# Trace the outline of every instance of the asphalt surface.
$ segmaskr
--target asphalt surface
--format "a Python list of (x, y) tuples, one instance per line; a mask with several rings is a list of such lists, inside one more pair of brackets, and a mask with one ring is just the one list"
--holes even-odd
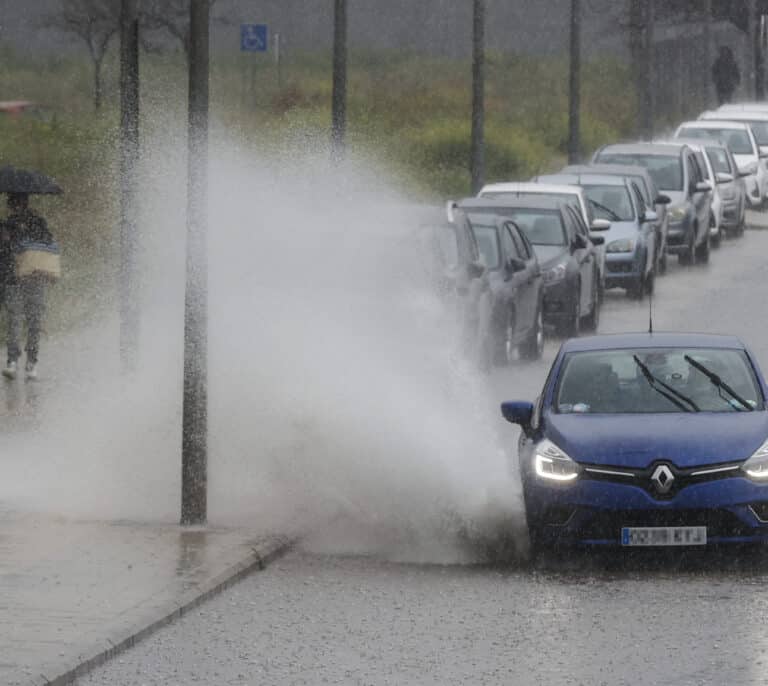
[[(764, 620), (768, 607), (768, 556), (742, 551), (595, 556), (548, 558), (534, 568), (520, 559), (489, 565), (462, 558), (462, 564), (416, 564), (395, 561), (392, 555), (336, 555), (329, 540), (311, 540), (258, 576), (251, 577), (81, 680), (79, 684), (390, 684), (768, 684), (767, 633)], [(768, 325), (765, 320), (768, 271), (768, 231), (751, 231), (742, 239), (728, 241), (714, 254), (710, 265), (681, 268), (674, 262), (668, 275), (657, 280), (654, 313), (655, 330), (686, 330), (735, 333), (751, 345), (764, 369), (768, 369)], [(515, 364), (491, 378), (492, 407), (500, 399), (535, 398), (559, 343), (552, 339), (540, 364)], [(648, 329), (648, 301), (633, 302), (617, 291), (608, 293), (600, 332)], [(511, 444), (516, 430), (499, 419), (502, 434)]]

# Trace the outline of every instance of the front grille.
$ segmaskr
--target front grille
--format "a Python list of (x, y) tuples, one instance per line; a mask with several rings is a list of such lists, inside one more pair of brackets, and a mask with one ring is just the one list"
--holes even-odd
[(632, 273), (635, 269), (635, 265), (630, 262), (606, 262), (607, 271), (613, 273)]
[(681, 233), (679, 234), (668, 234), (667, 240), (667, 244), (671, 246), (680, 246), (685, 244), (686, 236)]
[[(640, 487), (658, 500), (668, 500), (674, 497), (682, 490), (691, 485), (741, 476), (740, 463), (726, 463), (682, 469), (668, 461), (658, 460), (645, 469), (632, 469), (590, 464), (583, 464), (582, 478), (590, 480), (606, 481)], [(666, 466), (668, 470), (665, 474), (658, 475), (657, 468)], [(667, 476), (671, 474), (671, 482)]]
[(579, 538), (590, 540), (603, 539), (619, 539), (622, 527), (700, 526), (707, 526), (707, 538), (747, 536), (753, 534), (752, 530), (730, 511), (722, 509), (705, 510), (697, 509), (663, 510), (594, 511), (594, 515), (586, 518), (582, 526), (578, 527)]

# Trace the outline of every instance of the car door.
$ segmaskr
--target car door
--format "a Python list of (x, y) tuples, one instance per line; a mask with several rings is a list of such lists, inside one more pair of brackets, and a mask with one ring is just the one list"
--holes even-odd
[(579, 213), (570, 206), (565, 206), (565, 218), (568, 231), (572, 254), (578, 264), (581, 282), (581, 302), (580, 311), (585, 315), (593, 310), (593, 293), (596, 293), (596, 250), (590, 239), (589, 232)]
[(708, 233), (709, 229), (709, 219), (711, 199), (709, 191), (697, 190), (697, 185), (705, 180), (704, 175), (698, 164), (692, 151), (688, 150), (685, 154), (685, 164), (689, 187), (689, 194), (694, 207), (694, 211), (698, 224), (698, 230), (696, 240), (696, 244), (701, 243)]
[(645, 275), (652, 271), (657, 258), (656, 249), (656, 228), (653, 222), (645, 221), (647, 206), (642, 193), (636, 183), (630, 182), (630, 188), (632, 197), (636, 208), (639, 232), (645, 247)]
[(500, 227), (501, 248), (505, 278), (510, 287), (510, 294), (516, 314), (515, 325), (515, 337), (518, 341), (523, 339), (533, 325), (535, 314), (534, 272), (530, 263), (519, 250), (517, 243), (513, 237), (513, 232), (517, 227), (514, 222), (506, 221)]

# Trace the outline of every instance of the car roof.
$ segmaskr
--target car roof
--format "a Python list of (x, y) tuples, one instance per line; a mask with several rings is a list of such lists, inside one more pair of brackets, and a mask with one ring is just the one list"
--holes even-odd
[[(581, 185), (601, 185), (626, 186), (625, 178), (619, 176), (590, 172), (588, 173), (560, 173), (536, 177), (544, 180), (544, 182), (558, 182), (562, 184), (583, 186)], [(587, 184), (581, 181), (586, 177), (590, 177)]]
[(699, 120), (683, 122), (677, 129), (690, 128), (704, 129), (713, 128), (748, 130), (748, 123), (730, 120), (727, 117), (723, 119), (703, 120)]
[(658, 333), (629, 333), (600, 335), (569, 339), (562, 346), (562, 352), (580, 352), (600, 350), (661, 347), (678, 348), (695, 347), (745, 350), (746, 346), (737, 336), (702, 333), (690, 333), (660, 332)]
[(558, 210), (563, 206), (562, 201), (549, 197), (543, 196), (539, 198), (465, 198), (459, 202), (458, 207), (465, 210), (502, 207), (507, 208)]
[(650, 173), (647, 168), (640, 165), (626, 165), (603, 163), (598, 162), (593, 165), (570, 165), (561, 170), (562, 174), (581, 173), (596, 174), (601, 172), (608, 175), (615, 176), (641, 176), (651, 178)]
[(709, 111), (702, 113), (699, 117), (700, 121), (722, 120), (742, 122), (753, 121), (768, 121), (768, 106), (763, 110), (748, 109), (744, 110)]
[(505, 182), (501, 183), (488, 184), (481, 189), (480, 193), (514, 193), (521, 192), (541, 194), (543, 195), (548, 193), (579, 194), (583, 192), (581, 189), (570, 184), (551, 184), (532, 182)]
[(636, 154), (655, 155), (678, 156), (680, 153), (680, 147), (662, 143), (644, 142), (638, 143), (622, 143), (606, 145), (597, 152), (597, 156), (603, 153), (626, 154)]

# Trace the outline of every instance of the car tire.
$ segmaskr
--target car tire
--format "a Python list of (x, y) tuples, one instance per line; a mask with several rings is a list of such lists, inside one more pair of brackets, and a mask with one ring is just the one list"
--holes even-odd
[(650, 296), (653, 296), (655, 289), (655, 282), (656, 274), (655, 270), (649, 273), (645, 278), (644, 289), (645, 293)]
[(658, 270), (658, 274), (662, 275), (666, 274), (668, 266), (668, 255), (665, 249), (659, 259)]
[(542, 307), (540, 303), (537, 313), (533, 329), (519, 349), (520, 356), (525, 359), (530, 360), (537, 360), (541, 358), (544, 348), (544, 331)]
[(708, 233), (706, 238), (700, 245), (696, 247), (695, 254), (696, 262), (702, 264), (706, 264), (709, 262), (710, 254), (710, 238)]
[(593, 332), (597, 331), (599, 324), (601, 303), (600, 305), (599, 290), (596, 282), (593, 288), (593, 299), (592, 297), (593, 306), (591, 312), (582, 319), (582, 328), (588, 331)]
[(643, 275), (638, 277), (638, 279), (636, 283), (628, 287), (626, 291), (627, 295), (630, 299), (637, 300), (642, 300), (645, 290), (646, 285), (645, 282), (645, 276)]
[(568, 320), (561, 325), (561, 331), (564, 336), (570, 338), (578, 337), (580, 332), (581, 318), (581, 312), (580, 301), (581, 287), (580, 282), (575, 289), (577, 296), (573, 307), (573, 311)]

